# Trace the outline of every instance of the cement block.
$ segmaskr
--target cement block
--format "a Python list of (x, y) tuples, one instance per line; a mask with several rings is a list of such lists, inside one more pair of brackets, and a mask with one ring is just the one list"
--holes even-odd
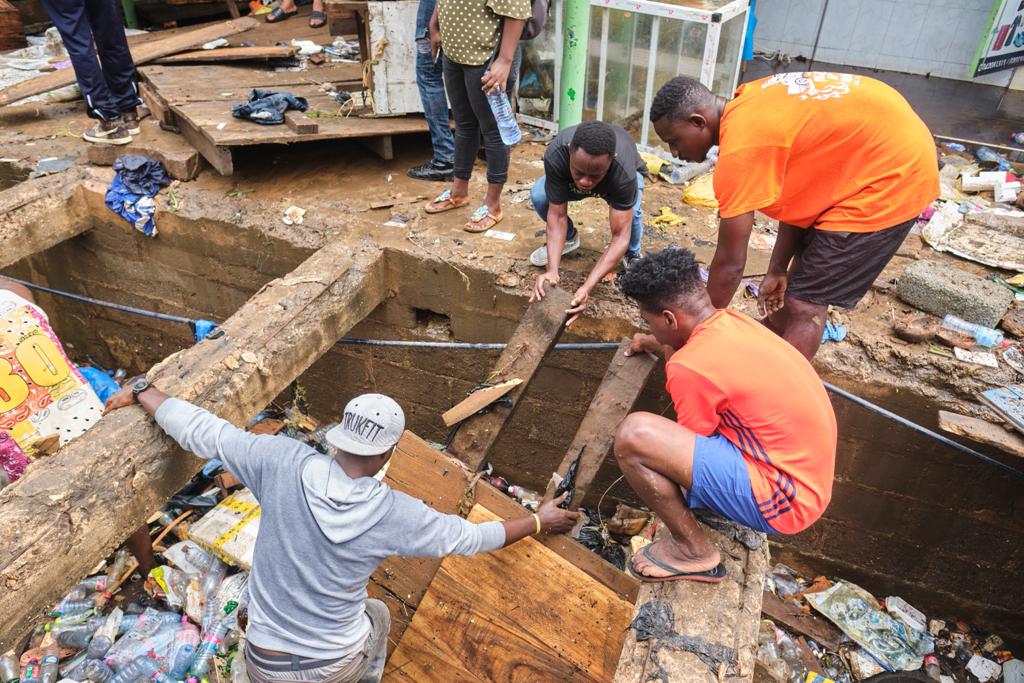
[(922, 260), (906, 268), (900, 276), (897, 288), (899, 298), (921, 310), (941, 317), (947, 314), (952, 314), (969, 321), (995, 327), (1013, 304), (1013, 294), (1009, 289), (962, 270), (935, 262)]

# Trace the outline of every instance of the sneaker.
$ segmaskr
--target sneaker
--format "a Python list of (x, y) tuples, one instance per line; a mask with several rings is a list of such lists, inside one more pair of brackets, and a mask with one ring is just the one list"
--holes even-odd
[(441, 181), (451, 181), (453, 177), (453, 164), (440, 162), (432, 160), (424, 164), (409, 169), (407, 173), (409, 177), (420, 180)]
[(83, 133), (83, 138), (87, 141), (99, 144), (121, 145), (131, 143), (133, 139), (131, 135), (121, 126), (119, 121), (106, 121), (100, 120), (93, 128)]
[(628, 270), (632, 263), (633, 263), (643, 257), (639, 251), (635, 253), (627, 251), (622, 258), (621, 263), (624, 270)]
[(140, 119), (137, 110), (133, 110), (121, 113), (121, 126), (131, 135), (136, 135), (141, 132), (140, 125)]
[[(547, 246), (546, 243), (535, 250), (530, 257), (530, 263), (535, 266), (539, 267), (543, 267), (547, 266), (548, 262)], [(575, 235), (570, 239), (566, 241), (561, 254), (564, 256), (577, 250), (580, 246), (580, 238), (578, 230)]]

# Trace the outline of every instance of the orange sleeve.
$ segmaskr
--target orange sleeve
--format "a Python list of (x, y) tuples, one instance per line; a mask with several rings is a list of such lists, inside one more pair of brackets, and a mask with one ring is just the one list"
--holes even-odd
[(678, 423), (696, 433), (705, 436), (710, 436), (717, 430), (720, 421), (719, 413), (727, 403), (727, 398), (720, 388), (704, 376), (680, 362), (669, 362), (666, 366), (666, 388), (673, 401)]
[(713, 184), (721, 218), (729, 218), (770, 206), (778, 200), (781, 194), (790, 148), (782, 146), (763, 146), (747, 148), (721, 155), (716, 166), (713, 176)]

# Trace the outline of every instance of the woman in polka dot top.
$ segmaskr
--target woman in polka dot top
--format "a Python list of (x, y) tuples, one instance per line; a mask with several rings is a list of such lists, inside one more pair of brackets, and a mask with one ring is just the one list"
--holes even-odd
[(486, 149), (488, 187), (484, 204), (474, 211), (464, 228), (470, 232), (484, 232), (502, 220), (500, 198), (508, 173), (510, 150), (502, 141), (495, 118), (487, 101), (486, 93), (507, 90), (514, 55), (526, 19), (531, 16), (532, 0), (438, 0), (429, 26), (433, 54), (437, 56), (441, 45), (445, 86), (455, 123), (455, 155), (452, 187), (426, 205), (427, 213), (439, 213), (469, 205), (469, 182), (481, 135)]

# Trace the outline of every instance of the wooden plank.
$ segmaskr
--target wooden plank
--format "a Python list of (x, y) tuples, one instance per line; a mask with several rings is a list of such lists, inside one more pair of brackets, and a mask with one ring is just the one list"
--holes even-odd
[[(229, 147), (263, 144), (289, 144), (297, 141), (296, 134), (285, 125), (261, 125), (231, 116), (231, 101), (221, 97), (221, 101), (199, 101), (171, 104), (180, 125), (184, 119), (203, 133), (214, 145)], [(407, 133), (426, 132), (427, 126), (424, 117), (390, 117), (382, 118), (353, 116), (326, 116), (316, 118), (319, 128), (317, 133), (302, 136), (302, 141), (356, 138), (368, 138)], [(312, 86), (291, 87), (293, 95), (305, 97), (310, 103), (310, 112), (324, 112), (332, 115), (340, 109), (338, 104)]]
[[(250, 30), (260, 24), (255, 18), (245, 17), (202, 27), (160, 40), (153, 40), (131, 48), (132, 58), (136, 65), (144, 64), (159, 58), (195, 47), (209, 41)], [(4, 106), (25, 98), (43, 93), (75, 83), (75, 75), (73, 69), (67, 68), (24, 81), (0, 90), (0, 106)]]
[(25, 32), (21, 17), (17, 9), (6, 0), (0, 0), (0, 51), (19, 49), (26, 45)]
[[(630, 348), (631, 339), (623, 339), (611, 361), (608, 369), (557, 471), (563, 478), (574, 459), (580, 457), (576, 478), (575, 492), (571, 508), (576, 509), (581, 505), (590, 486), (613, 445), (615, 434), (621, 422), (633, 408), (651, 373), (657, 362), (653, 356), (646, 354), (626, 356), (624, 352)], [(556, 486), (550, 481), (544, 499), (552, 499)]]
[(149, 109), (152, 115), (160, 124), (162, 128), (172, 127), (176, 128), (177, 124), (168, 104), (158, 92), (150, 84), (143, 80), (138, 81), (139, 94)]
[(966, 437), (978, 442), (998, 448), (1006, 452), (1019, 457), (1024, 457), (1024, 438), (999, 424), (977, 418), (941, 410), (937, 413), (940, 428), (953, 434)]
[(284, 114), (285, 123), (288, 128), (295, 133), (300, 135), (315, 134), (320, 130), (317, 121), (309, 118), (302, 112), (295, 110), (289, 110)]
[[(577, 567), (589, 576), (619, 595), (622, 599), (632, 603), (636, 601), (641, 584), (637, 579), (619, 569), (565, 534), (542, 534), (535, 539)], [(518, 502), (499, 491), (485, 481), (479, 481), (475, 488), (475, 501), (504, 518), (509, 519), (529, 513)]]
[[(5, 268), (24, 258), (43, 251), (80, 234), (89, 228), (89, 222), (78, 216), (70, 215), (67, 207), (68, 197), (76, 186), (88, 181), (85, 174), (69, 171), (57, 177), (32, 178), (0, 192), (0, 268)], [(102, 193), (106, 187), (96, 187)]]
[(177, 127), (185, 138), (211, 165), (219, 173), (224, 176), (231, 176), (233, 172), (233, 161), (232, 154), (229, 148), (217, 146), (208, 139), (199, 128), (186, 117), (175, 114), (175, 119)]
[(1012, 426), (1019, 432), (1024, 434), (1024, 385), (1010, 385), (987, 390), (979, 394), (980, 400), (994, 411), (1002, 419)]
[(294, 57), (298, 51), (297, 47), (288, 45), (272, 46), (236, 47), (227, 47), (208, 50), (195, 50), (172, 55), (155, 60), (156, 64), (187, 64), (213, 62), (218, 63), (231, 61), (285, 59)]
[(508, 394), (513, 400), (512, 407), (496, 406), (491, 412), (466, 419), (447, 451), (464, 461), (473, 470), (477, 470), (487, 459), (502, 429), (515, 413), (521, 398), (544, 358), (562, 333), (572, 295), (557, 287), (551, 289), (543, 299), (530, 305), (487, 381), (498, 382), (513, 377), (522, 379), (524, 383)]
[[(426, 640), (438, 661), (455, 669), (470, 672), (485, 681), (526, 680), (570, 680), (593, 681), (610, 680), (633, 605), (582, 573), (579, 569), (531, 537), (505, 548), (478, 556), (446, 558), (386, 669), (386, 678), (397, 681), (401, 670), (412, 680), (446, 680), (444, 667), (418, 667), (417, 658)], [(467, 518), (476, 523), (501, 519), (497, 515), (477, 504)]]
[(522, 383), (522, 379), (514, 378), (504, 382), (472, 392), (468, 397), (442, 414), (442, 419), (446, 426), (450, 427), (473, 415), (494, 402)]
[(843, 635), (832, 623), (814, 614), (804, 612), (801, 607), (791, 602), (783, 600), (770, 591), (764, 591), (762, 601), (762, 611), (765, 616), (781, 624), (800, 635), (806, 636), (827, 649), (837, 652), (839, 643)]
[[(23, 478), (0, 493), (0, 583), (4, 588), (4, 618), (0, 628), (0, 651), (10, 648), (37, 620), (39, 615), (130, 534), (198, 471), (203, 462), (181, 451), (140, 407), (132, 406), (105, 416), (87, 432), (52, 457), (36, 461)], [(223, 334), (174, 354), (148, 372), (150, 380), (167, 393), (195, 403), (238, 425), (247, 423), (342, 336), (381, 303), (387, 290), (385, 261), (378, 250), (353, 255), (351, 245), (343, 240), (332, 242), (309, 257), (291, 273), (266, 285), (220, 327)]]
[[(718, 547), (728, 575), (720, 584), (704, 584), (688, 581), (680, 581), (642, 585), (636, 603), (638, 608), (654, 599), (667, 602), (673, 610), (675, 631), (681, 635), (696, 636), (732, 649), (737, 653), (733, 672), (719, 679), (717, 670), (711, 671), (696, 655), (669, 646), (661, 648), (652, 662), (652, 641), (637, 642), (632, 628), (623, 647), (615, 677), (616, 683), (645, 683), (658, 672), (678, 683), (706, 683), (710, 681), (726, 681), (730, 683), (749, 683), (753, 677), (764, 577), (769, 565), (768, 544), (764, 543), (758, 550), (750, 551), (738, 542), (702, 525), (712, 543)], [(657, 533), (658, 538), (668, 533), (663, 524)]]
[[(389, 161), (394, 159), (394, 149), (392, 135), (376, 135), (361, 138), (361, 143), (371, 151), (383, 160)], [(379, 119), (383, 121), (388, 119)]]
[(253, 88), (264, 88), (276, 90), (291, 90), (298, 86), (312, 86), (316, 89), (321, 84), (328, 84), (341, 89), (359, 89), (362, 77), (362, 70), (360, 64), (338, 63), (300, 71), (274, 71), (267, 68), (226, 64), (206, 65), (149, 65), (139, 69), (140, 76), (172, 104), (180, 104), (196, 101), (214, 101), (230, 103), (246, 99)]

